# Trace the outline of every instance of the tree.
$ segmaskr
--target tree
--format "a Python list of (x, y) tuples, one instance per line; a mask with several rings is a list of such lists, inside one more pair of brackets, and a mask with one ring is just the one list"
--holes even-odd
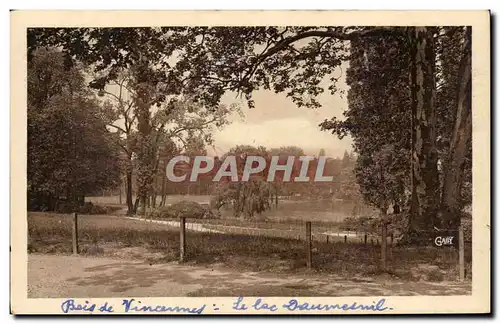
[[(117, 144), (122, 150), (124, 154), (124, 164), (126, 184), (126, 197), (127, 211), (128, 215), (134, 214), (133, 192), (132, 187), (133, 171), (134, 167), (133, 162), (134, 153), (137, 149), (136, 114), (135, 116), (134, 101), (129, 92), (132, 91), (129, 84), (130, 75), (126, 73), (122, 73), (106, 87), (99, 90), (98, 94), (102, 97), (106, 96), (108, 99), (103, 106), (103, 114), (106, 124), (116, 130), (117, 135)], [(113, 92), (109, 87), (115, 87), (116, 91)]]
[(362, 214), (364, 201), (363, 199), (359, 182), (357, 178), (356, 166), (361, 165), (361, 163), (358, 163), (357, 158), (346, 151), (341, 161), (337, 160), (338, 168), (338, 172), (334, 173), (337, 184), (337, 191), (334, 197), (347, 201), (354, 202), (352, 213), (353, 216)]
[[(294, 163), (292, 173), (292, 181), (284, 182), (282, 178), (281, 172), (277, 172), (275, 179), (272, 185), (275, 188), (271, 194), (271, 201), (274, 197), (274, 204), (276, 208), (278, 208), (279, 198), (280, 191), (284, 195), (289, 195), (292, 193), (302, 191), (301, 189), (304, 185), (304, 183), (296, 182), (293, 181), (293, 178), (298, 175), (300, 169), (297, 167), (299, 158), (300, 157), (305, 155), (304, 151), (302, 148), (295, 146), (283, 146), (279, 148), (273, 148), (269, 150), (268, 155), (269, 157), (276, 156), (280, 157), (278, 161), (279, 165), (286, 164), (289, 157), (294, 157)], [(309, 186), (309, 183), (305, 184)]]
[[(350, 55), (350, 65), (347, 71), (346, 81), (350, 88), (347, 98), (349, 109), (344, 112), (344, 121), (333, 118), (322, 123), (322, 128), (330, 131), (341, 138), (347, 134), (352, 136), (357, 157), (356, 159), (346, 151), (342, 160), (343, 170), (349, 170), (348, 166), (355, 162), (354, 174), (364, 200), (381, 210), (386, 212), (389, 205), (393, 206), (394, 213), (399, 213), (405, 201), (406, 193), (411, 192), (410, 156), (411, 146), (411, 113), (408, 108), (410, 104), (408, 93), (409, 89), (408, 48), (405, 37), (400, 35), (379, 39), (361, 39), (351, 42)], [(384, 179), (392, 178), (391, 193), (384, 193), (383, 204), (381, 201), (382, 187), (387, 185), (381, 182), (378, 157), (387, 155), (387, 148), (392, 148), (391, 159), (384, 164)], [(348, 186), (350, 178), (344, 171), (342, 176)], [(350, 190), (355, 195), (357, 190)], [(354, 188), (351, 184), (348, 188)]]
[(380, 210), (381, 214), (381, 237), (382, 241), (381, 248), (381, 259), (382, 269), (386, 270), (387, 266), (387, 229), (388, 221), (387, 214), (390, 203), (398, 200), (401, 190), (400, 186), (402, 185), (398, 177), (398, 173), (393, 170), (395, 164), (393, 160), (396, 155), (393, 145), (384, 145), (377, 151), (373, 153), (370, 157), (363, 155), (357, 169), (357, 175), (358, 183), (360, 183), (361, 191), (365, 199)]
[(255, 147), (248, 145), (239, 145), (230, 149), (228, 153), (221, 157), (220, 162), (216, 164), (216, 169), (219, 169), (223, 162), (230, 157), (234, 157), (236, 164), (238, 175), (237, 181), (224, 176), (215, 188), (216, 200), (214, 204), (217, 208), (230, 203), (233, 207), (234, 217), (254, 218), (255, 214), (260, 214), (271, 208), (271, 200), (273, 189), (272, 184), (267, 181), (267, 175), (266, 170), (260, 173), (250, 176), (247, 181), (242, 179), (243, 172), (249, 156), (259, 156), (264, 158), (268, 158), (268, 153), (264, 147)]
[(138, 193), (135, 210), (139, 201), (145, 206), (149, 196), (156, 202), (156, 193), (153, 182), (158, 172), (160, 154), (159, 150), (161, 143), (168, 144), (169, 142), (178, 143), (187, 150), (196, 151), (205, 150), (204, 145), (212, 143), (212, 126), (221, 127), (227, 123), (226, 117), (235, 107), (227, 107), (222, 105), (214, 112), (209, 110), (187, 98), (180, 96), (176, 96), (170, 99), (166, 99), (162, 102), (157, 103), (156, 107), (149, 104), (148, 99), (149, 93), (155, 93), (159, 90), (152, 90), (144, 84), (142, 90), (138, 91), (139, 95), (135, 97), (137, 101), (136, 107), (138, 136), (137, 153), (138, 164), (137, 169)]
[[(166, 202), (167, 194), (167, 181), (166, 176), (167, 178), (166, 168), (169, 160), (180, 153), (179, 147), (172, 141), (168, 141), (162, 145), (159, 150), (159, 164), (157, 178), (161, 177), (161, 189), (156, 186), (156, 190), (160, 192), (161, 198), (159, 206), (161, 207), (165, 206)], [(155, 198), (156, 200), (156, 193)]]
[(342, 158), (342, 167), (345, 167), (351, 164), (351, 157), (348, 151), (346, 150), (345, 149), (344, 154)]
[(86, 88), (81, 68), (76, 66), (68, 70), (64, 68), (62, 55), (59, 51), (42, 49), (36, 51), (28, 65), (28, 195), (30, 199), (29, 208), (54, 210), (62, 197), (74, 208), (81, 204), (85, 195), (98, 190), (116, 185), (119, 178), (119, 166), (118, 156), (112, 145), (113, 135), (108, 132), (100, 117), (100, 107), (98, 101)]

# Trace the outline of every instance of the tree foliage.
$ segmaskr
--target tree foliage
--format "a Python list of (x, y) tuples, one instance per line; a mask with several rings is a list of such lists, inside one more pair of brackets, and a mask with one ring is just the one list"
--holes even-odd
[(255, 147), (248, 145), (239, 145), (230, 149), (229, 152), (216, 161), (216, 169), (221, 168), (223, 162), (229, 157), (235, 157), (238, 178), (237, 182), (229, 177), (223, 177), (220, 182), (215, 185), (215, 199), (214, 206), (218, 209), (225, 205), (232, 206), (235, 217), (253, 218), (255, 214), (259, 214), (271, 208), (271, 202), (273, 190), (273, 184), (266, 181), (267, 174), (262, 173), (251, 176), (247, 181), (243, 181), (242, 177), (245, 165), (249, 156), (258, 156), (266, 158), (267, 154), (266, 148), (261, 146)]
[(99, 102), (86, 88), (81, 70), (76, 66), (67, 71), (64, 67), (61, 52), (53, 51), (37, 50), (28, 66), (28, 193), (30, 197), (30, 208), (38, 209), (42, 208), (54, 209), (59, 199), (63, 198), (75, 204), (83, 203), (82, 198), (86, 195), (101, 189), (114, 186), (118, 180), (119, 163), (116, 152), (112, 143), (114, 135), (108, 132), (100, 116)]
[[(421, 87), (431, 94), (423, 94), (422, 99), (429, 95), (435, 97), (435, 108), (425, 104), (418, 109), (425, 109), (426, 119), (416, 130), (418, 120), (408, 107), (418, 102), (416, 98), (408, 96), (412, 82), (408, 77), (411, 65), (408, 64), (412, 55), (409, 41), (405, 36), (387, 37), (381, 40), (365, 39), (351, 41), (350, 56), (350, 66), (347, 72), (347, 82), (350, 87), (348, 97), (349, 108), (344, 114), (345, 119), (341, 120), (334, 118), (323, 123), (322, 127), (331, 131), (341, 137), (349, 134), (353, 137), (355, 149), (358, 154), (357, 178), (366, 199), (379, 207), (384, 205), (387, 197), (395, 207), (405, 206), (406, 212), (411, 205), (410, 193), (419, 193), (419, 189), (411, 186), (419, 181), (414, 171), (422, 166), (424, 181), (420, 184), (427, 188), (420, 199), (426, 199), (428, 208), (419, 220), (415, 218), (419, 213), (413, 210), (410, 215), (409, 230), (430, 232), (434, 227), (450, 227), (450, 224), (439, 224), (444, 220), (437, 218), (441, 195), (445, 195), (447, 186), (443, 180), (449, 168), (448, 163), (451, 150), (451, 139), (462, 133), (468, 140), (463, 141), (463, 148), (468, 151), (461, 160), (462, 171), (448, 172), (457, 175), (464, 173), (464, 180), (454, 178), (453, 185), (461, 185), (461, 189), (453, 191), (461, 198), (454, 211), (455, 218), (461, 214), (460, 210), (471, 201), (470, 187), (471, 153), (470, 138), (463, 129), (459, 131), (455, 128), (458, 99), (460, 81), (468, 67), (459, 67), (467, 50), (465, 43), (465, 27), (448, 27), (425, 30), (427, 41), (435, 44), (426, 54), (435, 68), (425, 75), (436, 81)], [(410, 158), (417, 144), (422, 142), (427, 149), (428, 157), (421, 157), (416, 165)], [(418, 200), (420, 206), (424, 206), (423, 200)], [(384, 165), (382, 174), (377, 170)], [(431, 92), (436, 87), (435, 93)]]
[(378, 39), (362, 39), (351, 41), (349, 66), (346, 81), (350, 88), (347, 96), (349, 109), (344, 112), (344, 119), (340, 120), (336, 118), (324, 121), (321, 125), (322, 129), (330, 131), (341, 138), (348, 134), (353, 138), (355, 151), (358, 155), (355, 172), (358, 183), (365, 199), (380, 208), (390, 205), (395, 206), (397, 210), (405, 200), (405, 194), (411, 191), (410, 184), (411, 117), (409, 108), (408, 52), (404, 36), (395, 36)]
[[(190, 94), (190, 100), (216, 112), (222, 96), (230, 90), (245, 97), (250, 108), (254, 107), (252, 92), (263, 89), (285, 94), (298, 106), (313, 108), (320, 106), (318, 96), (325, 91), (323, 81), (327, 80), (329, 93), (334, 94), (338, 92), (336, 71), (345, 60), (351, 63), (347, 75), (349, 108), (343, 120), (327, 120), (320, 126), (342, 137), (349, 134), (354, 138), (357, 157), (357, 178), (366, 199), (381, 207), (388, 198), (395, 206), (410, 201), (410, 230), (419, 231), (442, 225), (458, 226), (460, 216), (455, 212), (469, 200), (471, 142), (470, 73), (470, 36), (463, 27), (266, 27), (199, 27), (35, 29), (27, 31), (29, 50), (38, 46), (63, 46), (68, 62), (80, 61), (90, 64), (100, 75), (91, 85), (102, 89), (110, 80), (114, 80), (120, 68), (134, 69), (142, 94), (138, 101), (138, 131), (148, 137), (152, 130), (146, 121), (151, 115), (149, 107), (167, 102), (170, 95)], [(145, 141), (140, 146), (145, 156), (150, 155)], [(375, 190), (377, 184), (388, 190)], [(387, 185), (380, 183), (382, 176)]]
[[(201, 141), (206, 144), (211, 144), (212, 126), (221, 127), (227, 123), (226, 116), (237, 107), (218, 105), (209, 110), (199, 102), (194, 94), (185, 91), (175, 73), (170, 67), (169, 60), (173, 57), (180, 44), (173, 39), (173, 34), (179, 33), (177, 29), (145, 28), (44, 28), (28, 30), (28, 56), (31, 60), (33, 50), (40, 47), (62, 47), (67, 68), (81, 61), (89, 66), (93, 77), (90, 86), (99, 91), (99, 95), (106, 95), (111, 101), (103, 115), (109, 126), (113, 127), (119, 136), (118, 143), (126, 155), (127, 202), (130, 213), (136, 212), (139, 201), (145, 205), (149, 195), (155, 193), (154, 179), (158, 172), (160, 151), (159, 147), (168, 142), (173, 142), (182, 147), (194, 141)], [(131, 192), (132, 166), (136, 174), (138, 199), (132, 207)], [(110, 86), (118, 87), (115, 91), (109, 90)]]

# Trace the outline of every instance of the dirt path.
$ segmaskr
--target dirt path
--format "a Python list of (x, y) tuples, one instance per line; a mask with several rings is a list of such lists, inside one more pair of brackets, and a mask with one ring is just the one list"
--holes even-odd
[(28, 298), (99, 297), (114, 297), (127, 296), (142, 297), (197, 296), (330, 296), (449, 295), (471, 294), (471, 283), (440, 282), (436, 283), (399, 281), (380, 278), (342, 278), (332, 275), (325, 276), (312, 273), (296, 274), (292, 275), (250, 272), (241, 272), (219, 266), (207, 267), (180, 265), (172, 263), (151, 265), (145, 262), (104, 258), (96, 258), (62, 255), (50, 255), (30, 254), (28, 260)]

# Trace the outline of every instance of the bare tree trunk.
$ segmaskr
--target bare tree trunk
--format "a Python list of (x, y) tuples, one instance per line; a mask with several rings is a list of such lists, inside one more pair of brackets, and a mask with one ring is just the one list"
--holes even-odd
[(410, 44), (410, 76), (412, 123), (412, 195), (411, 212), (409, 226), (408, 239), (411, 243), (426, 244), (432, 237), (431, 231), (437, 222), (437, 209), (439, 201), (439, 182), (437, 168), (436, 134), (435, 97), (435, 62), (434, 39), (433, 34), (429, 28), (423, 27), (410, 27), (408, 33)]
[(138, 210), (140, 200), (139, 196), (136, 196), (136, 197), (133, 207), (133, 214), (136, 214)]
[(161, 199), (160, 206), (165, 206), (166, 198), (166, 171), (164, 167), (164, 172), (162, 178), (161, 195)]
[(451, 139), (447, 166), (444, 172), (443, 191), (441, 204), (442, 220), (442, 227), (451, 230), (458, 230), (460, 223), (461, 210), (460, 201), (466, 157), (472, 134), (471, 94), (471, 30), (469, 26), (467, 28), (464, 52), (460, 62), (459, 79), (459, 85), (457, 97), (457, 108), (454, 127)]
[(136, 211), (136, 206), (135, 208), (133, 203), (132, 182), (132, 170), (130, 169), (131, 170), (127, 170), (126, 177), (126, 200), (128, 211), (128, 215), (134, 215)]
[(381, 241), (381, 267), (383, 271), (387, 271), (387, 209), (385, 208), (383, 209), (382, 210), (382, 231), (381, 236), (382, 234)]

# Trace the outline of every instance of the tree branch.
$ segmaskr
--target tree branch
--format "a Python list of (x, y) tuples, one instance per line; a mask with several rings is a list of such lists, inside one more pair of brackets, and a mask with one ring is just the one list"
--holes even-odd
[(112, 93), (105, 90), (102, 90), (103, 92), (104, 93), (115, 98), (118, 102), (119, 103), (121, 103), (121, 99), (116, 95)]
[(112, 124), (108, 124), (108, 126), (114, 127), (116, 129), (126, 134), (128, 133), (122, 128), (116, 125)]
[(189, 127), (188, 126), (179, 128), (175, 130), (171, 133), (171, 137), (172, 136), (179, 134), (181, 132), (189, 130), (199, 129), (201, 130), (203, 126), (205, 126), (216, 121), (218, 117), (214, 117), (214, 118), (201, 124), (195, 126)]
[(386, 35), (404, 35), (402, 32), (396, 29), (388, 27), (375, 27), (375, 28), (347, 33), (332, 31), (323, 31), (319, 30), (307, 31), (298, 34), (284, 39), (271, 48), (266, 52), (261, 54), (257, 60), (257, 61), (250, 70), (244, 77), (242, 81), (250, 79), (258, 68), (258, 66), (271, 56), (287, 48), (292, 44), (299, 40), (311, 37), (315, 37), (332, 38), (342, 40), (354, 40), (363, 37), (368, 37)]
[(130, 152), (126, 146), (119, 142), (120, 143), (118, 143), (120, 147), (124, 150), (127, 155), (130, 155)]

